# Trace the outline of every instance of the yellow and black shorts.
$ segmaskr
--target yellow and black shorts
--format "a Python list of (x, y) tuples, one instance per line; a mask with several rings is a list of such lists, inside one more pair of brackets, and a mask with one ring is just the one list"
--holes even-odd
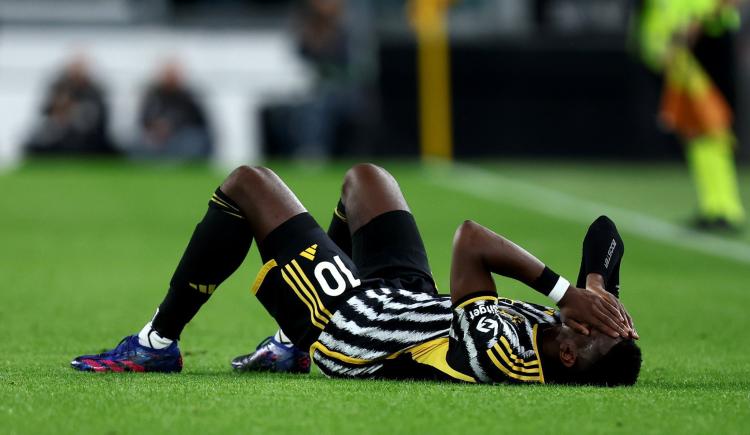
[(381, 214), (359, 229), (352, 237), (352, 256), (350, 257), (339, 248), (307, 212), (293, 217), (271, 232), (258, 246), (264, 263), (252, 287), (252, 291), (290, 339), (300, 348), (308, 348), (318, 337), (332, 318), (339, 304), (361, 291), (380, 287), (401, 288), (433, 294), (437, 293), (431, 274), (424, 246), (413, 217), (409, 212), (400, 210)]

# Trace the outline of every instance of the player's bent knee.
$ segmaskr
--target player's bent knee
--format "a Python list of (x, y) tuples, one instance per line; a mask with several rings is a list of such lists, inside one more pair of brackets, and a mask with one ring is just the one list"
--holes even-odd
[(482, 230), (482, 226), (475, 222), (471, 220), (466, 220), (460, 225), (459, 225), (454, 234), (454, 246), (463, 244), (469, 246), (473, 245), (478, 234)]
[(345, 182), (350, 181), (350, 182), (363, 177), (376, 177), (383, 176), (388, 173), (385, 169), (379, 166), (372, 163), (360, 163), (351, 167), (347, 172), (344, 178)]
[(243, 165), (233, 170), (221, 186), (221, 190), (232, 198), (238, 198), (258, 189), (258, 187), (262, 185), (272, 178), (274, 174), (270, 169), (263, 167), (254, 167)]
[(360, 185), (372, 185), (379, 182), (396, 182), (389, 172), (380, 166), (370, 163), (360, 163), (350, 168), (345, 175), (342, 190), (342, 195), (345, 196), (353, 189)]

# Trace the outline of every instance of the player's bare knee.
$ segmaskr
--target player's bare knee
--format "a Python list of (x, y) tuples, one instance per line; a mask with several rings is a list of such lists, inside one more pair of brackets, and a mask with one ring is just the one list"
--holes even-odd
[(236, 199), (247, 195), (251, 192), (258, 189), (259, 186), (266, 182), (273, 173), (270, 169), (263, 167), (254, 167), (243, 165), (233, 170), (221, 186), (221, 190), (231, 198)]
[(460, 225), (459, 225), (454, 234), (454, 245), (462, 244), (466, 244), (471, 245), (474, 239), (482, 228), (482, 226), (471, 220), (466, 220)]
[[(464, 252), (464, 253), (469, 252), (477, 254), (481, 252), (484, 245), (481, 240), (486, 239), (488, 232), (491, 233), (486, 227), (472, 220), (465, 220), (456, 230), (453, 241), (453, 246), (454, 250), (458, 250)], [(510, 243), (503, 236), (494, 233), (497, 237), (497, 241), (501, 243)]]
[(351, 167), (347, 172), (344, 178), (344, 184), (350, 183), (364, 177), (376, 177), (381, 176), (385, 173), (388, 173), (383, 168), (377, 165), (370, 163), (360, 163)]
[(376, 183), (385, 181), (390, 182), (395, 182), (390, 173), (380, 166), (370, 163), (360, 163), (350, 168), (345, 175), (342, 190), (342, 197), (346, 197), (354, 189), (359, 185), (372, 185)]

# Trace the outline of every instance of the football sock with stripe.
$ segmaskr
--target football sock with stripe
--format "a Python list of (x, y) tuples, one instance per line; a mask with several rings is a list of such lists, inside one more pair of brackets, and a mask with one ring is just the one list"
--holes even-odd
[(174, 340), (163, 337), (153, 328), (151, 320), (141, 330), (138, 335), (140, 345), (156, 349), (163, 349), (171, 345), (174, 341)]
[(292, 346), (293, 344), (291, 341), (281, 329), (278, 329), (274, 336), (274, 339), (278, 342), (288, 346)]
[(343, 204), (340, 199), (334, 211), (333, 216), (327, 232), (328, 235), (344, 253), (351, 257), (352, 253), (352, 240), (346, 217), (346, 212)]
[(252, 241), (252, 234), (249, 226), (239, 207), (218, 188), (211, 197), (206, 214), (195, 230), (171, 280), (168, 292), (151, 323), (153, 328), (160, 337), (174, 340), (179, 339), (182, 330), (221, 283), (226, 279), (240, 266), (248, 252)]

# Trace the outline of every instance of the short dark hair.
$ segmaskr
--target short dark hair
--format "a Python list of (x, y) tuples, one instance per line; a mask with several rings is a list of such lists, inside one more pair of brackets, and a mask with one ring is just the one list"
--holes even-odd
[(580, 372), (576, 373), (572, 376), (574, 383), (604, 386), (626, 386), (635, 384), (639, 375), (640, 369), (642, 362), (642, 355), (641, 350), (637, 345), (633, 339), (624, 340), (614, 345), (609, 352), (597, 361), (589, 368)]
[(607, 354), (603, 356), (586, 369), (581, 369), (577, 367), (565, 367), (558, 358), (546, 358), (542, 360), (544, 373), (546, 380), (552, 383), (565, 384), (608, 386), (612, 387), (632, 385), (637, 381), (642, 361), (641, 351), (634, 340), (623, 340), (612, 347)]

